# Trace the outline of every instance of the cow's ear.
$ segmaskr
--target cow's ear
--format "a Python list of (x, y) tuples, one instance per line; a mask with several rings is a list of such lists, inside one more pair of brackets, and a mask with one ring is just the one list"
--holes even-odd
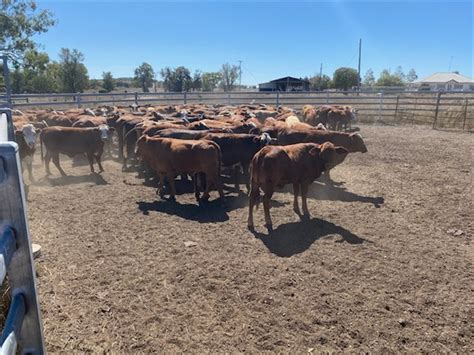
[(321, 152), (320, 146), (316, 146), (316, 147), (310, 149), (309, 154), (313, 156), (315, 156), (319, 153)]
[(348, 150), (343, 147), (342, 147), (339, 146), (335, 148), (336, 153), (339, 154), (347, 154), (349, 153)]

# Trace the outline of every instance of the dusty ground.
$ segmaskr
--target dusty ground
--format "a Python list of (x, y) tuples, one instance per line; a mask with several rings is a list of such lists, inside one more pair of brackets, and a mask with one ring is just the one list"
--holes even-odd
[[(246, 229), (247, 203), (246, 197), (229, 191), (225, 210), (216, 202), (206, 207), (197, 207), (192, 194), (179, 195), (176, 203), (157, 200), (154, 188), (143, 186), (133, 173), (122, 173), (118, 163), (110, 160), (105, 163), (106, 172), (100, 177), (89, 176), (87, 166), (72, 167), (69, 160), (62, 165), (72, 176), (64, 181), (53, 167), (53, 178), (31, 187), (29, 210), (33, 240), (43, 246), (42, 256), (37, 262), (39, 288), (47, 347), (50, 352), (110, 350), (119, 353), (164, 351), (215, 352), (249, 351), (254, 352), (361, 351), (384, 352), (473, 352), (473, 310), (472, 237), (473, 233), (472, 178), (473, 138), (471, 134), (436, 131), (421, 127), (362, 126), (362, 131), (369, 150), (367, 154), (352, 154), (333, 174), (334, 179), (345, 184), (328, 190), (316, 182), (309, 205), (313, 218), (303, 224), (292, 211), (290, 193), (276, 193), (272, 215), (276, 229), (271, 236), (263, 229), (263, 210), (256, 211), (257, 234), (253, 235)], [(44, 172), (36, 156), (36, 174), (43, 178)], [(184, 246), (187, 241), (196, 242), (195, 246)], [(451, 229), (463, 230), (458, 237)]]

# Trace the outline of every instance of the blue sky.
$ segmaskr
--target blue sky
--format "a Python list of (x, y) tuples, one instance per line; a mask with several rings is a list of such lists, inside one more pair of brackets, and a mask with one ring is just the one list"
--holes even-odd
[(299, 77), (317, 74), (322, 61), (323, 72), (331, 76), (335, 69), (341, 66), (357, 67), (358, 40), (362, 37), (362, 75), (371, 67), (376, 75), (385, 68), (395, 69), (400, 64), (405, 72), (414, 67), (420, 77), (439, 71), (448, 71), (452, 55), (452, 69), (473, 77), (473, 2), (385, 1), (277, 1), (241, 1), (237, 2), (223, 1), (63, 1), (57, 2), (39, 0), (39, 7), (51, 9), (59, 23), (47, 33), (36, 37), (53, 60), (62, 47), (76, 48), (84, 53), (86, 65), (92, 78), (100, 78), (103, 71), (111, 71), (115, 77), (132, 76), (134, 68), (146, 60), (156, 71), (166, 66), (174, 67), (183, 65), (193, 70), (217, 71), (224, 62), (238, 64), (238, 59), (243, 61), (242, 84), (253, 84), (288, 75)]

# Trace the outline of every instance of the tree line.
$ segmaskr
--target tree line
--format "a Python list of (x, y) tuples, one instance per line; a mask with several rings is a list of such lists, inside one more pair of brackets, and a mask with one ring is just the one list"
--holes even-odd
[[(11, 80), (13, 93), (43, 93), (66, 92), (70, 93), (81, 92), (89, 88), (102, 92), (108, 92), (120, 87), (138, 86), (146, 93), (153, 87), (161, 86), (165, 91), (175, 92), (192, 91), (213, 91), (219, 89), (226, 91), (234, 90), (241, 71), (239, 66), (226, 63), (217, 71), (209, 72), (193, 71), (183, 66), (174, 68), (166, 67), (156, 72), (149, 63), (144, 63), (135, 69), (133, 80), (116, 80), (110, 72), (104, 72), (101, 79), (90, 79), (84, 61), (84, 55), (77, 49), (62, 48), (56, 61), (50, 59), (47, 53), (38, 51), (37, 45), (32, 39), (35, 34), (44, 33), (57, 22), (49, 11), (38, 9), (36, 2), (32, 0), (9, 0), (0, 2), (0, 51), (8, 54), (12, 64)], [(397, 67), (393, 73), (388, 69), (383, 70), (376, 80), (372, 69), (368, 70), (362, 80), (355, 69), (342, 67), (335, 71), (332, 78), (326, 75), (307, 77), (311, 90), (339, 89), (347, 90), (358, 86), (359, 82), (365, 87), (374, 87), (403, 86), (417, 79), (416, 71), (412, 69), (405, 75), (401, 67)], [(3, 77), (0, 75), (0, 89), (4, 88)]]

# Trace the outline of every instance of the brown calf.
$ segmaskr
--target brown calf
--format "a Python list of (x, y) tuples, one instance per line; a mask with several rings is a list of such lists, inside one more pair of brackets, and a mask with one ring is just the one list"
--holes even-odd
[(309, 211), (307, 205), (307, 194), (309, 185), (316, 179), (326, 170), (327, 166), (331, 166), (335, 161), (340, 160), (340, 156), (344, 156), (348, 154), (347, 150), (341, 147), (336, 147), (331, 143), (327, 142), (321, 145), (312, 143), (304, 143), (285, 146), (267, 146), (261, 149), (254, 157), (251, 164), (251, 187), (249, 197), (249, 203), (248, 226), (251, 231), (254, 227), (253, 216), (253, 208), (258, 202), (260, 193), (260, 189), (264, 192), (263, 203), (266, 227), (270, 232), (272, 229), (272, 223), (270, 215), (270, 200), (275, 190), (282, 187), (287, 184), (293, 184), (294, 196), (293, 210), (299, 215), (301, 215), (298, 204), (298, 195), (301, 194), (303, 214), (304, 218), (309, 218)]

